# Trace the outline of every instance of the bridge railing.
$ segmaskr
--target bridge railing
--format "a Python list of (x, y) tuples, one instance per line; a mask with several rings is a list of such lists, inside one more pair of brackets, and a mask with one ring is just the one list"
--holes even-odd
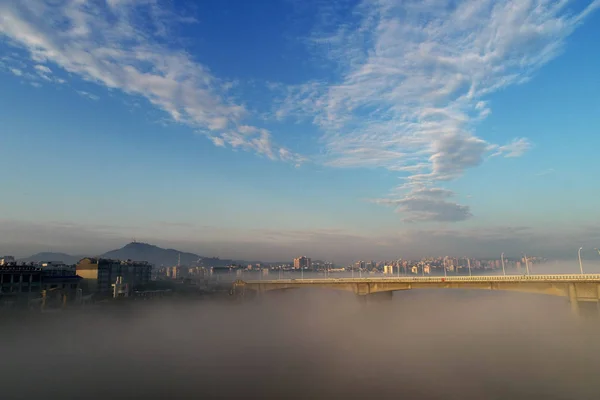
[(270, 284), (281, 283), (308, 284), (331, 283), (375, 283), (424, 282), (438, 283), (443, 282), (518, 282), (529, 281), (576, 282), (600, 282), (600, 274), (548, 274), (546, 275), (522, 275), (478, 276), (443, 277), (444, 276), (426, 277), (381, 277), (359, 278), (336, 278), (314, 279), (294, 279), (266, 280), (238, 281), (238, 284), (244, 283), (249, 284)]

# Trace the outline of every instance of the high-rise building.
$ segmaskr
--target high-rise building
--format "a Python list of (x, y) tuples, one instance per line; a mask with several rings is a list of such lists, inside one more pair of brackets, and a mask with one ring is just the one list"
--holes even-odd
[(300, 256), (302, 257), (295, 258), (294, 261), (294, 269), (310, 269), (312, 265), (311, 260), (311, 259), (304, 256)]

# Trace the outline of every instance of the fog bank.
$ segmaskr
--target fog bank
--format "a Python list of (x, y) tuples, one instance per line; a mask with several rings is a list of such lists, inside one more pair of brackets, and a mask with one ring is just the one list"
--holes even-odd
[(431, 290), (396, 292), (391, 302), (361, 305), (351, 293), (305, 289), (267, 295), (261, 302), (204, 302), (149, 305), (27, 319), (4, 323), (0, 334), (1, 374), (4, 400), (38, 396), (66, 399), (139, 398), (285, 398), (530, 399), (597, 399), (600, 392), (598, 321), (573, 319), (566, 299), (541, 295), (459, 290)]

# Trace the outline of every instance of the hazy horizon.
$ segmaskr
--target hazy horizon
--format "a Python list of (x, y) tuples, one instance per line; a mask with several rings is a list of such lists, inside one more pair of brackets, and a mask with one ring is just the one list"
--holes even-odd
[[(536, 269), (535, 273), (577, 273), (579, 269), (577, 254), (576, 252), (575, 257), (567, 258), (547, 258), (543, 254), (530, 253), (526, 255), (529, 257), (543, 257), (548, 261), (540, 265), (536, 265)], [(78, 254), (58, 251), (51, 249), (29, 253), (26, 255), (19, 255), (19, 253), (12, 253), (2, 252), (4, 247), (0, 246), (0, 256), (11, 255), (18, 259), (28, 258), (39, 253), (63, 253), (70, 256), (81, 257), (90, 257), (99, 256), (109, 251), (116, 250), (134, 242), (120, 244), (116, 247), (97, 252), (82, 252)], [(596, 249), (584, 249), (582, 256), (584, 266), (587, 273), (600, 273), (600, 255)], [(352, 258), (345, 262), (342, 257), (335, 259), (312, 257), (313, 260), (318, 260), (334, 262), (338, 266), (345, 266), (353, 264), (357, 261), (394, 261), (399, 257), (379, 258)], [(224, 256), (219, 258), (227, 260), (274, 262), (286, 262), (291, 263), (294, 258), (305, 254), (295, 254), (277, 259), (269, 259), (264, 257), (246, 258)], [(192, 244), (190, 248), (180, 248), (169, 246), (162, 246), (158, 243), (148, 243), (136, 240), (136, 243), (147, 244), (153, 246), (157, 246), (164, 249), (169, 249), (196, 254), (202, 257), (214, 257), (213, 255), (205, 254), (194, 250)], [(448, 254), (425, 254), (418, 257), (403, 257), (403, 259), (410, 259), (415, 260), (427, 257), (444, 257)], [(507, 260), (521, 259), (524, 254), (509, 254), (505, 253), (504, 256)], [(494, 254), (487, 256), (477, 257), (483, 259), (501, 259), (500, 254)], [(478, 258), (468, 254), (457, 256), (457, 258), (462, 258), (466, 257), (473, 258)], [(44, 260), (47, 261), (65, 261), (63, 260)], [(177, 260), (173, 258), (173, 264)]]

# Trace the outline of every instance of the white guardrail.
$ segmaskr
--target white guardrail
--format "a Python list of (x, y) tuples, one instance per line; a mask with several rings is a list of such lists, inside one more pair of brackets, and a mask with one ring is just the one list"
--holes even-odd
[(550, 275), (521, 275), (477, 276), (443, 277), (445, 276), (425, 277), (387, 277), (365, 278), (335, 278), (313, 279), (292, 279), (270, 280), (258, 280), (240, 281), (249, 284), (279, 284), (283, 283), (306, 284), (339, 283), (404, 283), (417, 282), (424, 283), (428, 282), (432, 283), (451, 282), (517, 282), (524, 281), (547, 282), (596, 282), (600, 283), (600, 274), (552, 274)]

